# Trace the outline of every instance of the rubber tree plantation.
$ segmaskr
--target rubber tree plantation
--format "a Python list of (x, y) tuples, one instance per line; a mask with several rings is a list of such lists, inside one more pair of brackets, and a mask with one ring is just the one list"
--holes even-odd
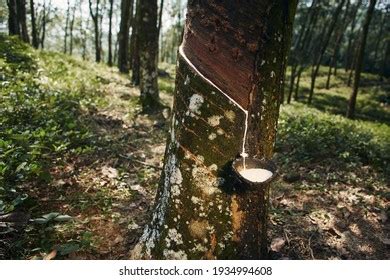
[[(170, 131), (165, 154), (164, 166), (152, 216), (139, 242), (132, 252), (132, 258), (153, 259), (263, 259), (268, 257), (267, 224), (268, 195), (271, 177), (261, 184), (251, 184), (240, 175), (239, 169), (246, 168), (243, 163), (273, 165), (266, 160), (272, 159), (287, 54), (290, 46), (291, 29), (297, 1), (279, 0), (275, 1), (261, 0), (242, 3), (235, 1), (189, 1), (183, 40), (178, 53), (176, 84)], [(233, 170), (232, 163), (235, 159), (241, 167)], [(276, 169), (270, 167), (273, 177)]]

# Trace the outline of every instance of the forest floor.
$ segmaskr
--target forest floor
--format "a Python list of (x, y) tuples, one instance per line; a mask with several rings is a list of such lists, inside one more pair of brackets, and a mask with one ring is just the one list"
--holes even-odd
[[(168, 110), (159, 116), (141, 115), (138, 100), (140, 91), (130, 84), (127, 76), (121, 75), (113, 68), (86, 62), (57, 53), (37, 52), (7, 37), (0, 41), (0, 100), (2, 105), (0, 115), (0, 259), (128, 259), (130, 250), (140, 236), (151, 211), (162, 165), (169, 114)], [(357, 120), (351, 121), (343, 117), (350, 88), (345, 85), (347, 75), (341, 69), (329, 90), (324, 89), (326, 68), (322, 68), (312, 106), (308, 107), (304, 103), (309, 84), (308, 76), (303, 75), (299, 101), (282, 107), (275, 158), (281, 169), (281, 175), (272, 188), (270, 226), (272, 259), (390, 259), (390, 204), (389, 175), (390, 133), (389, 82), (382, 82), (375, 75), (364, 74), (362, 89), (357, 106)], [(174, 65), (161, 65), (170, 75), (161, 77), (159, 83), (162, 101), (168, 106), (172, 104), (174, 83)]]

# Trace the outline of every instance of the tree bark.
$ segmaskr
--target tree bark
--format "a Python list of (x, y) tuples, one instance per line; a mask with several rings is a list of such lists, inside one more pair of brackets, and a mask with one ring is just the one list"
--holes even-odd
[(113, 10), (113, 6), (114, 0), (110, 0), (109, 17), (109, 25), (108, 42), (108, 65), (111, 67), (113, 64), (112, 45), (112, 22)]
[(336, 75), (337, 63), (340, 45), (341, 45), (344, 33), (346, 21), (347, 19), (349, 10), (350, 2), (351, 1), (347, 0), (346, 8), (345, 11), (344, 16), (338, 28), (336, 35), (336, 42), (333, 50), (333, 54), (330, 62), (328, 72), (326, 85), (326, 89), (330, 89), (330, 83), (332, 71), (332, 66), (334, 69), (334, 75)]
[(95, 13), (93, 10), (93, 5), (91, 0), (89, 0), (89, 9), (92, 20), (93, 20), (95, 37), (95, 61), (100, 63), (101, 59), (101, 42), (99, 19), (101, 19), (101, 15), (99, 14), (100, 6), (100, 0), (96, 0), (95, 7)]
[(29, 36), (27, 27), (26, 14), (26, 4), (25, 0), (7, 0), (8, 12), (8, 24), (9, 34), (12, 35), (18, 35), (24, 42), (29, 43)]
[(164, 0), (161, 0), (160, 3), (159, 8), (158, 23), (158, 35), (160, 35), (162, 24), (162, 17), (164, 4)]
[(140, 63), (140, 81), (141, 101), (143, 112), (153, 113), (158, 111), (162, 107), (159, 100), (158, 79), (157, 59), (158, 51), (158, 43), (157, 0), (150, 0), (148, 1), (140, 1), (140, 15), (141, 21), (139, 27), (139, 36), (138, 34), (139, 41)]
[(17, 0), (7, 0), (8, 12), (8, 23), (9, 35), (16, 35), (20, 36), (21, 32), (20, 31), (20, 27), (18, 22), (17, 5)]
[(346, 54), (345, 61), (345, 70), (346, 72), (351, 68), (352, 60), (353, 59), (351, 53), (352, 42), (354, 37), (354, 32), (357, 20), (357, 14), (359, 9), (362, 2), (361, 0), (358, 0), (356, 4), (354, 11), (353, 9), (351, 24), (351, 29), (348, 37), (348, 41)]
[(39, 45), (38, 32), (37, 33), (36, 18), (34, 3), (34, 0), (30, 0), (30, 6), (31, 18), (32, 36), (32, 46), (36, 49), (38, 49)]
[[(140, 241), (132, 252), (132, 258), (155, 259), (254, 259), (267, 258), (267, 219), (269, 184), (254, 191), (246, 190), (239, 184), (231, 170), (231, 163), (244, 147), (251, 157), (271, 159), (273, 152), (280, 101), (281, 83), (286, 64), (286, 58), (291, 38), (292, 19), (295, 12), (297, 1), (277, 0), (261, 0), (241, 3), (234, 1), (189, 1), (183, 42), (179, 49), (173, 112), (161, 180), (151, 221), (145, 229)], [(246, 120), (248, 121), (247, 137), (243, 137)]]
[(118, 35), (118, 68), (121, 73), (129, 73), (129, 53), (128, 55), (129, 47), (129, 36), (130, 22), (133, 6), (133, 0), (122, 0), (121, 5), (121, 16), (120, 29)]
[(64, 45), (63, 52), (66, 54), (68, 52), (67, 43), (68, 37), (68, 33), (70, 17), (70, 1), (68, 0), (67, 3), (66, 19), (64, 33)]
[(73, 53), (73, 37), (74, 23), (75, 19), (76, 7), (77, 3), (74, 3), (74, 5), (72, 9), (72, 17), (70, 21), (69, 28), (69, 54), (72, 55)]
[(40, 40), (41, 48), (44, 49), (45, 38), (46, 32), (46, 26), (50, 13), (51, 1), (49, 1), (49, 4), (47, 9), (46, 2), (45, 0), (44, 0), (43, 5), (43, 10), (42, 25), (42, 29), (41, 36)]
[[(384, 56), (383, 60), (382, 65), (381, 73), (382, 77), (386, 77), (386, 72), (389, 68), (390, 56), (390, 40), (388, 39), (385, 44), (386, 44)], [(387, 73), (387, 77), (389, 75), (388, 71)]]
[(132, 72), (132, 83), (136, 86), (140, 84), (140, 58), (139, 37), (139, 28), (141, 24), (140, 9), (140, 2), (143, 0), (137, 0), (136, 5), (136, 10), (135, 15), (133, 21), (133, 25), (132, 29), (133, 29), (131, 36), (131, 40), (132, 48), (131, 57), (132, 63), (131, 61), (132, 68), (131, 66)]
[(309, 96), (308, 100), (308, 104), (311, 104), (314, 92), (314, 89), (316, 80), (319, 70), (321, 62), (327, 48), (330, 39), (337, 22), (340, 13), (345, 2), (345, 0), (341, 0), (338, 5), (336, 9), (328, 29), (326, 35), (325, 33), (325, 38), (320, 47), (320, 51), (315, 63), (312, 73), (311, 78), (311, 84)]
[(360, 45), (358, 49), (358, 55), (356, 59), (355, 71), (353, 89), (349, 101), (348, 108), (346, 116), (349, 118), (353, 119), (355, 115), (355, 111), (356, 101), (358, 93), (360, 78), (363, 62), (364, 54), (369, 27), (373, 13), (375, 8), (376, 0), (370, 0), (369, 5), (363, 27), (361, 40), (360, 41)]
[[(386, 9), (386, 12), (382, 15), (381, 16), (383, 17), (381, 21), (379, 31), (377, 37), (376, 44), (375, 42), (374, 57), (374, 63), (376, 63), (378, 56), (378, 52), (380, 43), (383, 39), (383, 32), (385, 24), (386, 23), (388, 19), (387, 18), (388, 9)], [(388, 8), (390, 8), (389, 6)]]

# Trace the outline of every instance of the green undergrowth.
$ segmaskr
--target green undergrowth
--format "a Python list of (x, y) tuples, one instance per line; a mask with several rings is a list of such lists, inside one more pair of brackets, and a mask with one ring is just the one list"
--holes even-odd
[(56, 53), (36, 51), (13, 37), (1, 36), (0, 41), (0, 172), (0, 214), (12, 211), (16, 207), (26, 198), (21, 189), (25, 185), (31, 182), (46, 182), (51, 180), (49, 170), (52, 162), (59, 159), (67, 154), (82, 154), (91, 152), (94, 148), (92, 135), (82, 121), (81, 115), (99, 102), (99, 80), (97, 70), (90, 64)]
[(386, 124), (364, 121), (350, 120), (344, 117), (321, 112), (318, 110), (296, 103), (292, 105), (283, 106), (280, 117), (278, 133), (277, 150), (282, 152), (286, 156), (279, 159), (285, 164), (293, 162), (305, 165), (323, 163), (324, 165), (331, 164), (336, 165), (341, 168), (353, 165), (371, 165), (375, 167), (379, 170), (389, 174), (390, 149), (390, 127)]

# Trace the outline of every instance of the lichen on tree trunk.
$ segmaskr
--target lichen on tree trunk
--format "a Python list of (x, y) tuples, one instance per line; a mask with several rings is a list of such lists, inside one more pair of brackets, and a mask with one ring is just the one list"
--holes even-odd
[(132, 251), (132, 258), (157, 259), (252, 259), (267, 258), (267, 223), (268, 185), (254, 192), (245, 191), (232, 171), (231, 163), (241, 152), (246, 116), (249, 112), (249, 125), (246, 149), (252, 157), (268, 159), (272, 157), (279, 109), (279, 99), (291, 33), (292, 20), (296, 6), (296, 1), (280, 1), (251, 1), (244, 5), (236, 3), (218, 3), (214, 1), (189, 1), (184, 40), (179, 52), (177, 64), (176, 86), (170, 133), (167, 144), (162, 175), (151, 220), (145, 229), (140, 241)]
[(158, 48), (157, 10), (157, 0), (151, 0), (147, 1), (139, 1), (140, 8), (139, 6), (140, 17), (138, 38), (139, 40), (140, 68), (140, 80), (141, 102), (143, 111), (147, 113), (153, 113), (158, 111), (161, 107), (159, 99), (157, 62)]

